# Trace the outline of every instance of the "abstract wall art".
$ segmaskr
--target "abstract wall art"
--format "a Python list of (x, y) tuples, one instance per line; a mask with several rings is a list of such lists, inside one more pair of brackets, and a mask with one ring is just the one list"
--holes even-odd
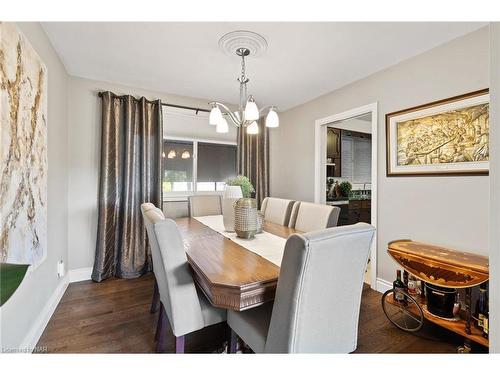
[(1, 121), (0, 136), (0, 263), (28, 264), (36, 267), (45, 259), (47, 250), (47, 72), (46, 67), (27, 39), (18, 29), (14, 23), (0, 23), (0, 117)]
[(386, 115), (387, 161), (387, 176), (394, 176), (488, 174), (489, 168), (489, 98), (488, 89), (467, 94), (392, 113)]

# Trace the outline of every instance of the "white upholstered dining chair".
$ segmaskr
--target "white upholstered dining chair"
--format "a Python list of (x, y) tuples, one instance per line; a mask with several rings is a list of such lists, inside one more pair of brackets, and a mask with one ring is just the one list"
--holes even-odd
[(348, 353), (354, 351), (357, 345), (358, 324), (364, 273), (375, 228), (365, 223), (359, 223), (354, 225), (338, 227), (289, 237), (286, 244), (274, 301), (261, 306), (241, 312), (228, 310), (228, 323), (232, 331), (230, 348), (233, 353), (236, 346), (236, 334), (256, 353)]
[[(145, 220), (144, 216), (145, 212), (149, 211), (150, 210), (154, 210), (157, 212), (164, 218), (164, 214), (162, 210), (154, 205), (153, 203), (147, 202), (142, 204), (141, 205), (140, 207), (142, 215), (144, 221)], [(152, 313), (152, 314), (156, 312), (159, 300), (159, 296), (158, 287), (156, 280), (155, 281), (153, 292), (153, 295), (150, 309), (150, 313)], [(154, 272), (154, 266), (153, 268), (153, 274)], [(145, 221), (145, 226), (146, 226), (146, 222)], [(146, 229), (146, 233), (147, 231), (147, 227)], [(148, 232), (147, 235), (148, 236), (149, 236)]]
[(213, 307), (202, 293), (196, 288), (189, 268), (181, 235), (175, 222), (170, 219), (166, 219), (157, 210), (151, 209), (144, 213), (144, 218), (148, 234), (160, 299), (160, 314), (156, 333), (157, 343), (157, 352), (163, 352), (168, 322), (176, 339), (176, 353), (184, 353), (185, 335), (203, 328), (226, 320), (226, 310)]
[(332, 206), (298, 201), (293, 204), (290, 220), (288, 226), (302, 232), (308, 232), (337, 226), (339, 216), (340, 212), (340, 208), (336, 206)]
[(261, 207), (261, 211), (264, 216), (264, 220), (284, 226), (288, 226), (293, 206), (296, 201), (290, 200), (270, 197), (266, 197), (263, 201)]
[(220, 195), (194, 195), (188, 197), (189, 216), (194, 217), (214, 215), (222, 215), (222, 203)]

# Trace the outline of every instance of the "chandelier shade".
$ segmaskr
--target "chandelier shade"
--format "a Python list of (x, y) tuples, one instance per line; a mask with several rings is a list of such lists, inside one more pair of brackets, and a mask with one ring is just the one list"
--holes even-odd
[(223, 117), (222, 113), (220, 109), (217, 105), (214, 105), (212, 108), (211, 112), (210, 110), (209, 120), (209, 124), (212, 125), (216, 125), (221, 121)]
[(259, 129), (258, 125), (256, 121), (253, 121), (247, 128), (247, 134), (257, 134), (259, 133)]
[(221, 116), (221, 117), (217, 124), (216, 125), (216, 132), (219, 133), (226, 133), (229, 131), (228, 126), (227, 120)]
[(259, 119), (259, 111), (257, 106), (252, 96), (250, 96), (249, 99), (246, 104), (245, 110), (244, 119), (248, 121), (254, 121)]
[(265, 124), (266, 122), (266, 127), (272, 128), (276, 128), (279, 127), (279, 118), (277, 112), (273, 109), (275, 108), (271, 108), (268, 113), (266, 117)]

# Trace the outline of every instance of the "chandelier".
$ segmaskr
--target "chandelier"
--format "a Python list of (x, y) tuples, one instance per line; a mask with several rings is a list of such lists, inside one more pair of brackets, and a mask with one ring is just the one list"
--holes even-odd
[(263, 37), (258, 34), (247, 31), (236, 31), (225, 35), (220, 39), (219, 44), (227, 53), (234, 53), (241, 58), (241, 74), (237, 79), (239, 83), (240, 92), (239, 105), (238, 110), (233, 112), (227, 106), (222, 103), (217, 101), (213, 101), (208, 104), (212, 107), (209, 117), (209, 124), (216, 126), (216, 133), (228, 133), (228, 122), (225, 117), (229, 118), (234, 126), (241, 128), (246, 128), (247, 134), (259, 134), (259, 128), (257, 120), (267, 112), (265, 120), (265, 126), (269, 128), (274, 128), (279, 127), (279, 119), (275, 106), (267, 106), (259, 109), (253, 96), (247, 94), (247, 86), (249, 79), (246, 75), (246, 69), (245, 58), (251, 54), (258, 55), (267, 47), (267, 43)]

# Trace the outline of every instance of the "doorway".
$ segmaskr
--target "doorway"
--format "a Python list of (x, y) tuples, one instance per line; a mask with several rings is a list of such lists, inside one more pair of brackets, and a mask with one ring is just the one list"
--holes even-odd
[[(378, 123), (378, 106), (376, 102), (368, 105), (356, 108), (340, 113), (316, 120), (315, 127), (315, 179), (314, 183), (315, 189), (314, 193), (315, 199), (315, 203), (327, 204), (327, 175), (337, 166), (336, 176), (343, 180), (349, 180), (355, 189), (363, 192), (365, 199), (369, 193), (371, 207), (369, 215), (371, 225), (377, 227), (377, 177), (378, 155), (377, 151), (378, 139), (377, 129)], [(353, 135), (349, 133), (371, 134), (371, 150), (370, 181), (365, 181), (361, 183), (365, 187), (361, 190), (357, 180), (353, 180), (351, 175), (344, 177), (338, 172), (341, 161), (335, 159), (335, 154), (331, 157), (327, 157), (327, 140), (329, 128), (339, 129), (338, 136), (343, 132), (347, 135)], [(370, 260), (365, 281), (370, 284), (372, 289), (377, 290), (377, 234), (375, 234), (370, 253)], [(354, 118), (361, 121), (352, 121)], [(358, 221), (369, 221), (367, 219)], [(328, 204), (333, 204), (331, 200)], [(367, 188), (369, 182), (369, 190)]]

